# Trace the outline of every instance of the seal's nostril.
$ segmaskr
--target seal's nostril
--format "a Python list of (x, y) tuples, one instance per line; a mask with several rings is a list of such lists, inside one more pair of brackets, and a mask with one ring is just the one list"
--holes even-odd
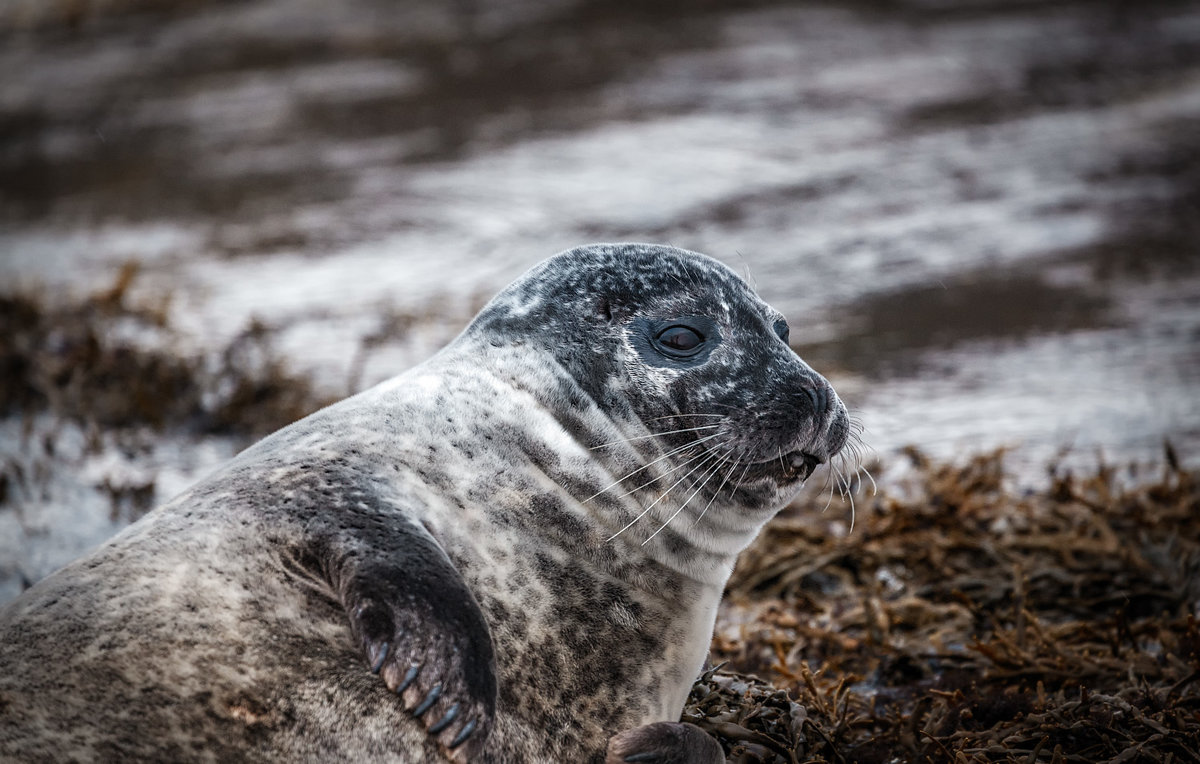
[(808, 387), (804, 388), (803, 393), (807, 396), (813, 407), (814, 415), (818, 417), (823, 416), (828, 410), (830, 402), (828, 386), (817, 384), (812, 387)]
[(805, 388), (804, 393), (806, 394), (813, 406), (815, 413), (819, 415), (822, 412), (819, 395), (815, 388)]

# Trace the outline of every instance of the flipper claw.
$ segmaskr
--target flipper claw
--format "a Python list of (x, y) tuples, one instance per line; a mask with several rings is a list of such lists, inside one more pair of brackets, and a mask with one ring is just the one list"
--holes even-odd
[(456, 748), (468, 740), (476, 729), (477, 723), (474, 718), (464, 725), (455, 738), (450, 743), (448, 747), (452, 749)]
[(441, 719), (429, 728), (430, 734), (438, 734), (453, 722), (457, 717), (460, 707), (459, 703), (455, 703), (451, 707), (443, 716)]
[(384, 642), (374, 649), (375, 656), (371, 663), (371, 673), (378, 674), (387, 658), (389, 650), (389, 643)]
[(442, 685), (438, 684), (433, 687), (426, 695), (422, 702), (413, 710), (413, 716), (420, 717), (427, 712), (440, 697), (442, 693)]
[(418, 675), (420, 671), (420, 664), (412, 664), (402, 680), (397, 686), (395, 690), (396, 694), (401, 694), (411, 685)]

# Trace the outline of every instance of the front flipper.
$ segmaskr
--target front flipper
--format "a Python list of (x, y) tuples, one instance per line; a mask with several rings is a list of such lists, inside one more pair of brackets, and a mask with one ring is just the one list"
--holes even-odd
[(725, 764), (726, 758), (719, 743), (694, 724), (679, 722), (659, 722), (627, 730), (612, 737), (608, 744), (606, 764)]
[(478, 603), (442, 548), (422, 525), (394, 514), (382, 522), (370, 522), (371, 528), (339, 529), (322, 554), (326, 575), (337, 591), (349, 617), (352, 632), (363, 650), (368, 668), (382, 678), (388, 688), (399, 695), (405, 707), (455, 759), (470, 761), (479, 755), (492, 728), (497, 692), (494, 655), (489, 630)]

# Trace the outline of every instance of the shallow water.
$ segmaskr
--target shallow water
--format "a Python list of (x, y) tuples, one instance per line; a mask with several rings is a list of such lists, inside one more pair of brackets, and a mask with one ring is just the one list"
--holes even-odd
[[(1191, 464), (1200, 450), (1200, 3), (1063, 3), (653, 3), (552, 2), (424, 4), (360, 0), (337, 4), (287, 0), (162, 4), (145, 0), (82, 4), (2, 0), (0, 9), (0, 194), (0, 282), (58, 299), (104, 289), (128, 260), (141, 265), (128, 299), (165, 308), (183, 354), (220, 350), (254, 318), (266, 323), (289, 364), (340, 396), (420, 361), (453, 336), (484, 300), (531, 264), (565, 247), (596, 240), (657, 240), (712, 254), (748, 276), (765, 298), (790, 316), (797, 350), (832, 379), (865, 425), (865, 440), (884, 458), (909, 442), (942, 457), (1008, 445), (1016, 471), (1031, 480), (1065, 447), (1079, 463), (1156, 459), (1168, 437)], [(0, 571), (12, 593), (127, 522), (94, 491), (103, 476), (60, 458), (43, 494), (12, 492), (0, 518), (13, 532)], [(153, 489), (159, 502), (232, 452), (232, 442), (167, 434), (130, 468), (175, 471)], [(3, 444), (8, 459), (29, 461), (31, 447), (11, 420)]]

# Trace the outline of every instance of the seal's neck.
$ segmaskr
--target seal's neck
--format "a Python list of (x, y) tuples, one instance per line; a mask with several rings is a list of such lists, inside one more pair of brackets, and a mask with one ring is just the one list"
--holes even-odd
[[(715, 492), (724, 479), (718, 457), (698, 446), (670, 447), (655, 433), (668, 428), (655, 428), (642, 421), (621, 396), (611, 395), (602, 403), (541, 351), (533, 364), (525, 347), (487, 348), (486, 365), (500, 383), (529, 403), (522, 443), (513, 443), (571, 498), (562, 511), (581, 514), (590, 535), (588, 551), (597, 561), (615, 566), (627, 581), (634, 575), (632, 561), (652, 562), (643, 573), (651, 579), (665, 571), (719, 593), (730, 575), (737, 554), (752, 541), (771, 512), (730, 504), (731, 491)], [(659, 581), (647, 580), (647, 587), (660, 590)]]

